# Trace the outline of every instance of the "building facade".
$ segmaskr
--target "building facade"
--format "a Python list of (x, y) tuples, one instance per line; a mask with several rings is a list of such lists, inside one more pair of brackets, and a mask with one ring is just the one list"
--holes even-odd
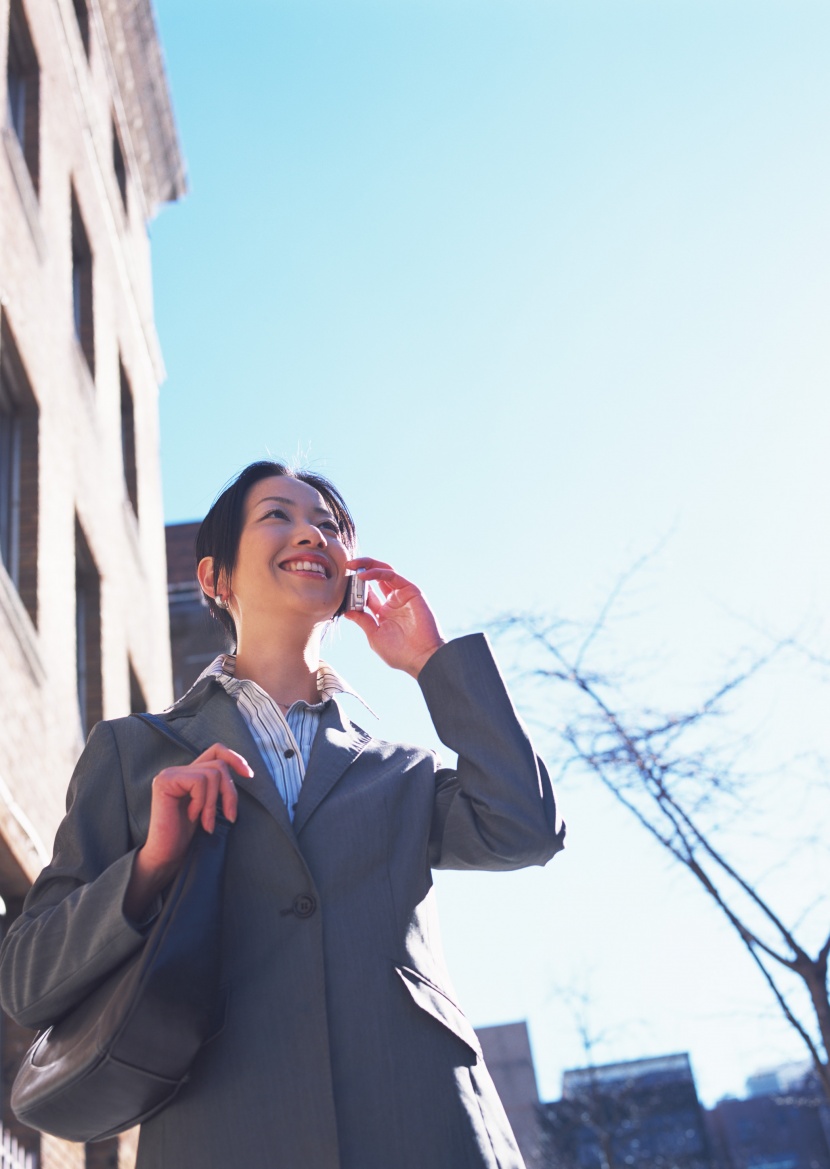
[(487, 1066), (497, 1090), (528, 1169), (544, 1169), (542, 1144), (541, 1107), (527, 1025), (522, 1021), (477, 1028), (476, 1031)]
[[(0, 52), (6, 89), (0, 151), (0, 662), (0, 711), (0, 888), (9, 920), (18, 912), (27, 888), (49, 856), (72, 768), (93, 722), (146, 707), (161, 708), (172, 699), (158, 425), (158, 388), (164, 374), (153, 319), (148, 222), (161, 205), (184, 191), (183, 168), (150, 0), (0, 0)], [(8, 1108), (9, 1085), (26, 1034), (2, 1020), (2, 1118), (5, 1129), (46, 1168), (130, 1164), (129, 1141), (82, 1148), (43, 1138), (17, 1126)]]
[(830, 1107), (817, 1077), (808, 1063), (786, 1065), (759, 1073), (747, 1080), (748, 1099), (722, 1099), (707, 1115), (707, 1124), (719, 1169), (830, 1169)]
[(197, 579), (195, 568), (195, 541), (200, 522), (167, 524), (166, 533), (169, 614), (173, 681), (173, 692), (176, 699), (182, 697), (217, 654), (229, 650), (222, 627), (211, 616)]
[(562, 1100), (545, 1105), (542, 1115), (544, 1164), (552, 1169), (714, 1169), (705, 1123), (688, 1057), (685, 1053), (568, 1071), (563, 1074)]

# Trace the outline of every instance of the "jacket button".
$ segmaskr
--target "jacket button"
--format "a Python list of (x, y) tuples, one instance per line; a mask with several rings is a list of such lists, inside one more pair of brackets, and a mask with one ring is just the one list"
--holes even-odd
[(299, 918), (308, 918), (316, 911), (316, 901), (314, 897), (309, 895), (299, 895), (294, 899), (293, 906), (293, 912)]

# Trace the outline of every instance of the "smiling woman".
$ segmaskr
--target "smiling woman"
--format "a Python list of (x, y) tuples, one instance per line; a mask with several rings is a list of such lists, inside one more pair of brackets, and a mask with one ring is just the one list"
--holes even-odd
[[(199, 562), (209, 556), (216, 580), (229, 581), (235, 568), (242, 534), (255, 501), (247, 496), (256, 487), (261, 514), (258, 518), (265, 520), (269, 502), (275, 513), (293, 510), (301, 501), (293, 496), (291, 489), (308, 488), (310, 505), (323, 530), (336, 535), (349, 554), (354, 550), (356, 542), (356, 528), (349, 510), (337, 489), (325, 478), (310, 472), (298, 471), (291, 475), (283, 463), (261, 461), (249, 465), (216, 500), (202, 524), (197, 537), (196, 554)], [(236, 629), (232, 614), (217, 606), (215, 589), (200, 580), (211, 612), (235, 641)], [(263, 480), (275, 480), (270, 489), (263, 484)]]
[[(224, 1027), (200, 1050), (187, 1083), (168, 1107), (141, 1127), (139, 1169), (301, 1169), (519, 1169), (524, 1164), (485, 1066), (475, 1032), (457, 1005), (442, 956), (430, 868), (509, 869), (547, 862), (563, 843), (549, 778), (518, 720), (484, 638), (477, 634), (446, 643), (421, 591), (379, 559), (354, 558), (355, 526), (339, 493), (326, 479), (269, 462), (249, 466), (217, 499), (197, 536), (198, 578), (212, 611), (231, 635), (235, 652), (218, 656), (184, 698), (161, 717), (191, 746), (195, 761), (182, 763), (182, 749), (131, 717), (97, 725), (76, 770), (51, 864), (42, 873), (4, 943), (0, 984), (3, 1007), (24, 1026), (43, 1026), (64, 1015), (141, 944), (199, 826), (212, 833), (219, 807), (231, 822), (222, 905)], [(319, 656), (322, 634), (343, 606), (350, 571), (371, 582), (366, 610), (345, 612), (386, 664), (416, 677), (441, 740), (459, 754), (457, 768), (443, 768), (431, 752), (375, 740), (344, 716), (336, 697), (349, 688)]]

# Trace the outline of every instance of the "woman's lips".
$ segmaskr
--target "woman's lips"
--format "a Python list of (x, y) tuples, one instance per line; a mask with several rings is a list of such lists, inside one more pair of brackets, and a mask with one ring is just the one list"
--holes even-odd
[(307, 574), (326, 579), (328, 579), (330, 575), (328, 568), (324, 563), (315, 559), (298, 558), (282, 562), (279, 567), (285, 571), (296, 573)]

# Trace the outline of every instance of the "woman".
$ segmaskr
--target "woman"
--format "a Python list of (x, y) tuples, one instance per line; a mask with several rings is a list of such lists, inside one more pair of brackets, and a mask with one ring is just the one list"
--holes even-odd
[[(218, 805), (235, 824), (229, 838), (223, 907), (224, 1025), (198, 1055), (189, 1081), (169, 1107), (142, 1127), (137, 1165), (149, 1169), (517, 1169), (523, 1163), (485, 1067), (474, 1031), (456, 1004), (442, 957), (430, 868), (510, 869), (546, 862), (562, 846), (549, 779), (516, 716), (482, 635), (445, 642), (427, 602), (416, 587), (377, 559), (354, 559), (354, 524), (338, 492), (326, 479), (269, 462), (250, 465), (216, 500), (197, 539), (198, 579), (210, 606), (234, 638), (235, 654), (218, 657), (183, 699), (162, 716), (193, 746), (192, 758), (135, 718), (97, 724), (77, 767), (51, 865), (40, 876), (4, 944), (0, 988), (4, 1009), (25, 1026), (42, 1027), (67, 1011), (139, 946), (199, 824), (212, 831)], [(344, 603), (348, 574), (358, 571), (375, 586), (365, 612), (347, 612), (385, 663), (418, 679), (440, 738), (460, 756), (457, 769), (442, 768), (432, 752), (373, 739), (343, 715), (335, 695), (346, 687), (320, 660), (320, 638)]]

